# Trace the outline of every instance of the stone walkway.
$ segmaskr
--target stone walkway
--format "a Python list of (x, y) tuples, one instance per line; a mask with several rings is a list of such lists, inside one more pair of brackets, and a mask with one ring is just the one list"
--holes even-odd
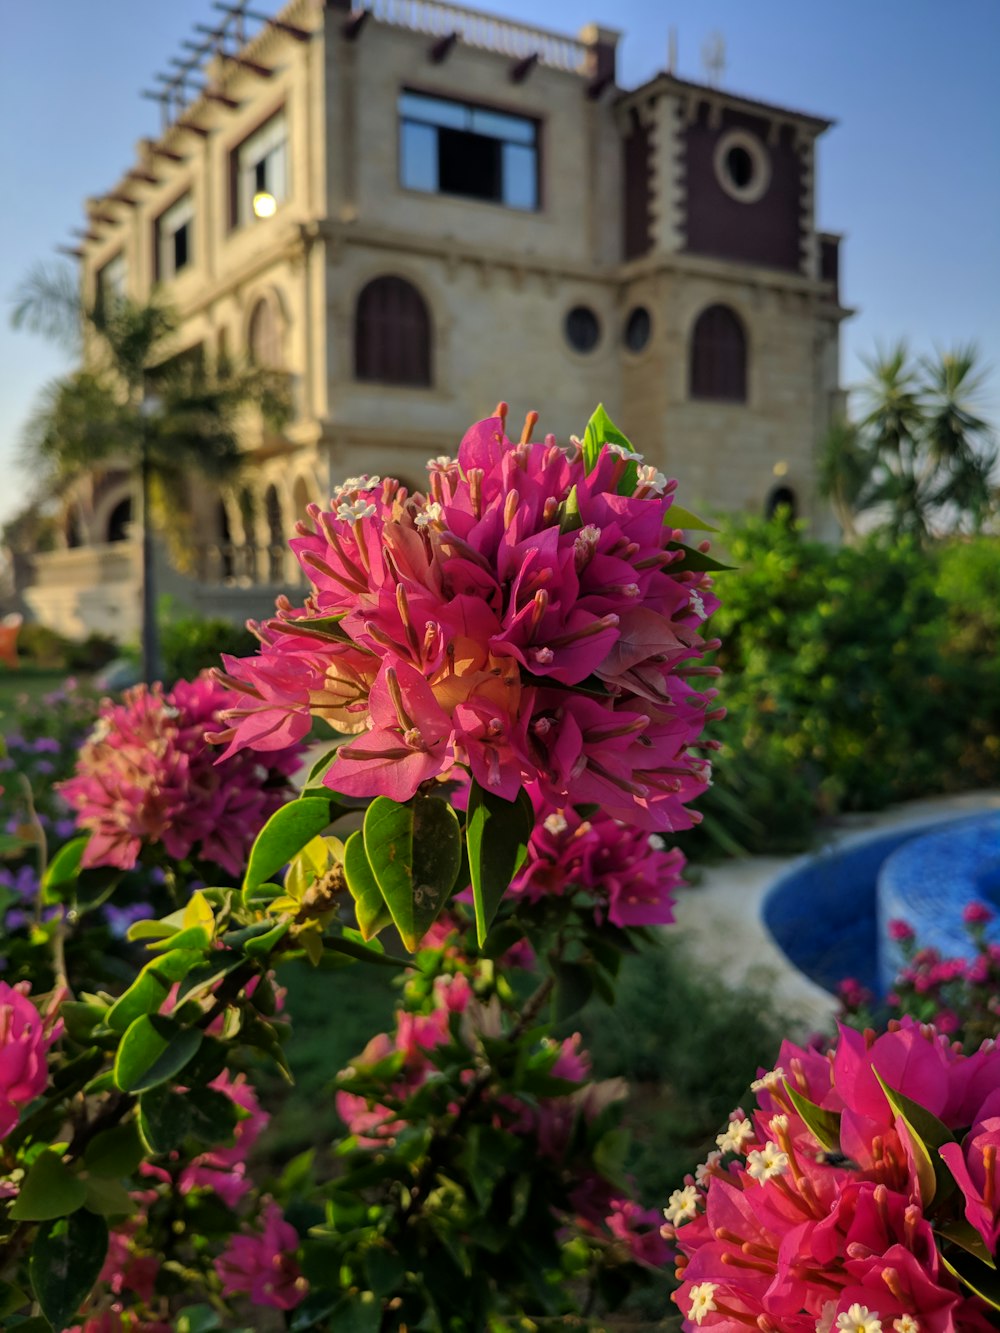
[[(702, 964), (733, 985), (747, 980), (771, 992), (792, 1027), (810, 1030), (829, 1027), (836, 1009), (835, 999), (796, 970), (774, 943), (762, 920), (762, 905), (768, 890), (779, 875), (804, 857), (754, 857), (703, 868), (700, 883), (679, 893), (676, 911), (677, 925)], [(987, 791), (909, 802), (880, 813), (845, 816), (839, 828), (827, 838), (826, 845), (843, 845), (877, 831), (907, 826), (922, 827), (952, 817), (1000, 809), (1000, 791)]]

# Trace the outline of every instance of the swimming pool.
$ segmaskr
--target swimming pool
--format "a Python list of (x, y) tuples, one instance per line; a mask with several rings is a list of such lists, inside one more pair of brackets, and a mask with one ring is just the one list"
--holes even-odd
[(875, 833), (854, 835), (822, 852), (797, 861), (776, 880), (765, 897), (762, 910), (765, 926), (793, 965), (827, 991), (835, 992), (837, 983), (850, 975), (878, 994), (885, 994), (899, 958), (891, 949), (886, 930), (888, 919), (901, 916), (916, 928), (919, 942), (934, 945), (949, 954), (968, 953), (968, 941), (960, 927), (961, 910), (971, 897), (983, 897), (1000, 904), (1000, 811), (914, 823)]

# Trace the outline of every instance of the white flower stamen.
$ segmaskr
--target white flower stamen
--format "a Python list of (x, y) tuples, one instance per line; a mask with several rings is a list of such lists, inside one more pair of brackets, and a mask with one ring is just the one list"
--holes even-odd
[(877, 1313), (869, 1310), (866, 1306), (854, 1302), (845, 1313), (841, 1313), (837, 1318), (835, 1327), (838, 1333), (882, 1333), (882, 1327), (881, 1320)]
[(690, 1303), (688, 1317), (700, 1326), (707, 1314), (716, 1311), (717, 1307), (714, 1300), (714, 1295), (717, 1289), (717, 1283), (705, 1282), (691, 1287), (689, 1294)]
[(724, 1153), (729, 1152), (740, 1153), (744, 1151), (745, 1145), (754, 1135), (754, 1127), (750, 1120), (743, 1118), (733, 1118), (729, 1122), (726, 1130), (719, 1134), (716, 1139), (717, 1147)]
[(695, 1217), (697, 1213), (697, 1207), (699, 1195), (695, 1185), (689, 1185), (682, 1188), (674, 1190), (670, 1196), (667, 1206), (664, 1210), (664, 1215), (667, 1221), (676, 1226)]
[(789, 1156), (775, 1142), (768, 1140), (762, 1150), (751, 1150), (747, 1156), (747, 1171), (756, 1181), (763, 1182), (785, 1174), (790, 1168)]

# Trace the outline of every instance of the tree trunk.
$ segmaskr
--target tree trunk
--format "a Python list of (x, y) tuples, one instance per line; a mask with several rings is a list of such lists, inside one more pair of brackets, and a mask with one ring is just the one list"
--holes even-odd
[(160, 660), (155, 581), (155, 560), (152, 527), (150, 520), (150, 469), (146, 422), (142, 421), (143, 437), (141, 443), (140, 477), (142, 593), (141, 612), (141, 647), (143, 679), (147, 687), (162, 677)]

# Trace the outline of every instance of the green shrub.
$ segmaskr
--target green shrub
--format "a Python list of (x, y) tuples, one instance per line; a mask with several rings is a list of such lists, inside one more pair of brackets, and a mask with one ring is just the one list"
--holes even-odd
[(810, 846), (818, 824), (842, 811), (878, 809), (893, 801), (999, 781), (1000, 765), (1000, 544), (994, 539), (961, 539), (929, 549), (876, 536), (855, 547), (831, 548), (803, 537), (801, 529), (778, 522), (747, 520), (726, 530), (723, 541), (737, 570), (718, 579), (723, 604), (711, 624), (723, 643), (717, 659), (724, 671), (722, 696), (729, 713), (715, 732), (724, 743), (716, 764), (716, 785), (700, 803), (706, 826), (681, 840), (689, 855), (703, 855), (733, 839), (749, 851), (786, 853)]
[(18, 636), (18, 653), (21, 660), (34, 666), (49, 669), (65, 669), (67, 665), (67, 653), (70, 646), (69, 641), (48, 626), (33, 621), (22, 626)]
[(221, 666), (221, 654), (226, 653), (236, 656), (246, 656), (254, 653), (260, 645), (247, 629), (222, 619), (204, 619), (194, 616), (187, 616), (166, 622), (161, 629), (161, 653), (165, 683), (171, 685), (180, 679), (193, 679), (203, 669)]

